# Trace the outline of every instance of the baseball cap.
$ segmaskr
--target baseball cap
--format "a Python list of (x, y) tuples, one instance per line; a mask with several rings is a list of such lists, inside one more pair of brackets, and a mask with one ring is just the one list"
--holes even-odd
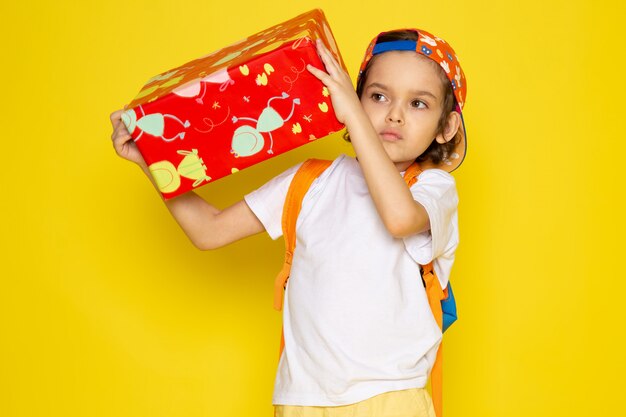
[[(466, 79), (456, 54), (453, 49), (446, 41), (423, 30), (411, 28), (382, 32), (370, 42), (361, 65), (357, 79), (357, 86), (361, 82), (361, 78), (368, 64), (373, 57), (379, 54), (390, 51), (413, 51), (433, 60), (442, 68), (452, 87), (456, 103), (456, 110), (461, 116), (463, 133), (459, 142), (449, 156), (437, 167), (447, 171), (451, 172), (460, 166), (464, 159), (467, 149), (467, 133), (462, 112), (465, 103), (467, 87)], [(418, 40), (398, 40), (384, 41), (386, 34), (399, 31), (411, 31), (416, 33)]]

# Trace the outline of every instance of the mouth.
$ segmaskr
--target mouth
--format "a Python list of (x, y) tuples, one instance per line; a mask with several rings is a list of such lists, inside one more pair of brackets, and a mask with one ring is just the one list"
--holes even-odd
[(385, 130), (380, 133), (380, 137), (385, 141), (394, 142), (402, 139), (401, 135), (398, 132), (389, 130)]

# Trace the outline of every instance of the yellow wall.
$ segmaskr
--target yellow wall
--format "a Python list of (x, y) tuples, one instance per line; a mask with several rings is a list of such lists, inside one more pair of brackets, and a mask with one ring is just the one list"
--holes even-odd
[[(526, 0), (522, 1), (300, 1), (296, 2), (124, 1), (102, 2), (4, 2), (1, 8), (3, 158), (6, 169), (2, 185), (2, 251), (0, 407), (1, 416), (270, 416), (280, 323), (271, 306), (273, 277), (281, 265), (282, 244), (262, 235), (207, 254), (194, 249), (169, 215), (155, 191), (136, 167), (116, 157), (111, 145), (109, 114), (131, 100), (148, 78), (317, 6), (325, 11), (353, 77), (369, 39), (381, 30), (410, 26), (422, 27), (452, 41), (468, 77), (468, 100), (465, 115), (469, 132), (469, 154), (456, 176), (459, 188), (462, 242), (453, 273), (461, 320), (446, 334), (446, 416), (612, 416), (624, 409), (619, 385), (625, 372), (624, 343), (623, 201), (624, 109), (624, 2)], [(202, 188), (200, 194), (222, 208), (308, 155), (329, 157), (351, 149), (336, 135)]]

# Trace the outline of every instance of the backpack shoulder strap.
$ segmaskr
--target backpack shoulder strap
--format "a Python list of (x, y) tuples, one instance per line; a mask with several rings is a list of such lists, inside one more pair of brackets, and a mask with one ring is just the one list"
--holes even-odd
[[(290, 272), (296, 240), (295, 227), (303, 199), (312, 183), (333, 161), (310, 159), (305, 161), (296, 173), (290, 185), (284, 205), (282, 220), (283, 235), (285, 243), (285, 260), (282, 268), (275, 281), (274, 308), (278, 310), (282, 309), (284, 291)], [(442, 329), (443, 321), (443, 315), (440, 301), (446, 298), (447, 289), (443, 291), (433, 268), (433, 261), (422, 267), (429, 305), (438, 324)], [(437, 417), (442, 417), (442, 345), (440, 344), (431, 373), (431, 387), (433, 403)], [(405, 172), (404, 177), (406, 184), (410, 187), (416, 182), (419, 175), (422, 171), (417, 163), (413, 163)], [(284, 347), (284, 332), (281, 337), (280, 354)]]
[[(442, 290), (441, 285), (433, 267), (433, 261), (422, 266), (422, 277), (424, 280), (427, 297), (430, 308), (437, 323), (442, 330), (443, 328), (443, 314), (441, 300), (447, 299), (447, 288)], [(442, 407), (443, 403), (442, 390), (443, 386), (442, 347), (440, 343), (431, 373), (431, 387), (433, 404), (437, 417), (442, 417)], [(417, 178), (422, 171), (417, 163), (413, 163), (406, 171), (404, 177), (406, 183), (410, 188), (417, 180)]]
[(302, 201), (309, 189), (313, 181), (325, 170), (329, 167), (332, 161), (315, 159), (309, 159), (303, 163), (294, 176), (288, 190), (283, 209), (282, 222), (282, 227), (285, 246), (285, 260), (282, 268), (275, 281), (274, 302), (274, 308), (281, 311), (283, 304), (283, 295), (286, 284), (290, 274), (291, 265), (296, 242), (296, 222), (302, 206)]

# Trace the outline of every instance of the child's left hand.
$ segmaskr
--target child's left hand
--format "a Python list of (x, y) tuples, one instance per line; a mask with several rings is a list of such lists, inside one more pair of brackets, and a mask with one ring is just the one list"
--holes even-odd
[(342, 124), (347, 124), (347, 117), (355, 114), (359, 111), (362, 111), (362, 107), (352, 84), (350, 77), (324, 45), (319, 38), (317, 41), (317, 50), (320, 57), (325, 66), (327, 73), (309, 64), (306, 68), (328, 88), (336, 117)]

